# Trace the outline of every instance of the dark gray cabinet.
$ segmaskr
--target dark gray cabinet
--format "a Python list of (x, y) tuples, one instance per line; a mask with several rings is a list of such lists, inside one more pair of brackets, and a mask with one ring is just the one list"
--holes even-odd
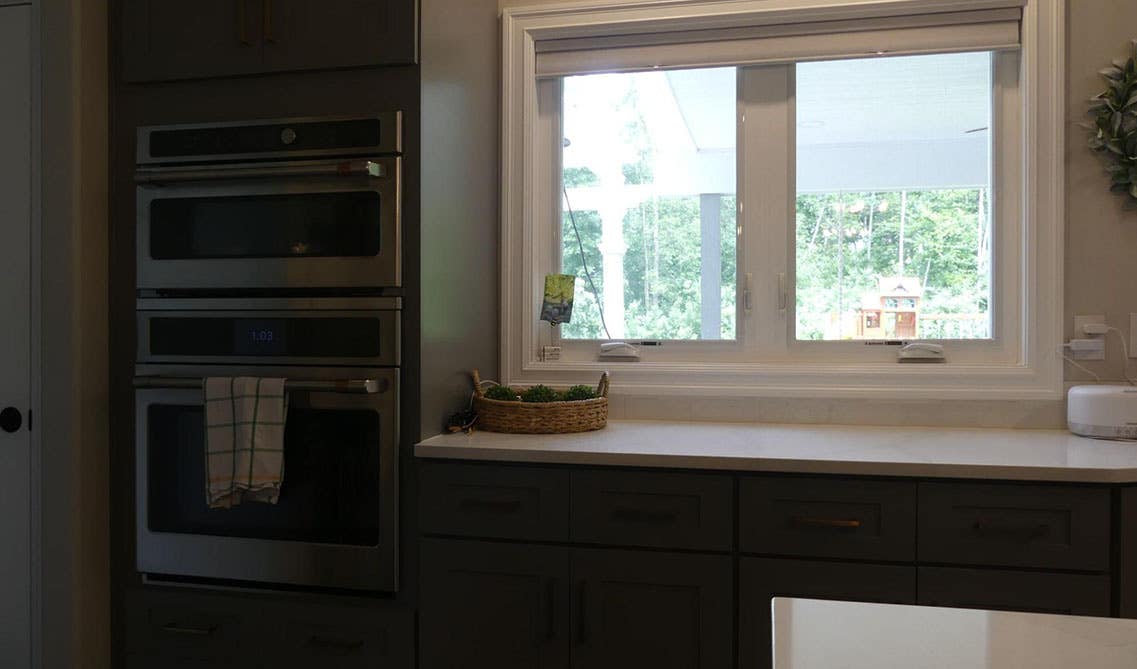
[(744, 669), (764, 669), (772, 666), (771, 599), (778, 596), (908, 604), (916, 604), (916, 568), (908, 566), (774, 559), (743, 557), (739, 563), (739, 668)]
[(1123, 616), (1137, 614), (1137, 487), (757, 474), (424, 461), (421, 468), (421, 524), (424, 534), (419, 651), (424, 669), (467, 667), (718, 668), (763, 669), (772, 666), (771, 599), (777, 596), (1108, 616), (1117, 606)]
[(645, 666), (662, 669), (727, 669), (731, 666), (733, 630), (733, 592), (730, 557), (507, 544), (463, 540), (425, 539), (421, 549), (422, 596), (420, 610), (420, 658), (423, 669), (540, 669), (573, 667), (593, 669)]
[(409, 669), (414, 666), (414, 619), (412, 610), (395, 604), (371, 602), (354, 598), (335, 600), (316, 596), (276, 597), (179, 589), (144, 588), (127, 593), (127, 667), (151, 669), (159, 667), (273, 667), (282, 669), (324, 667), (331, 669), (368, 669), (379, 666)]
[(575, 638), (571, 654), (573, 667), (577, 669), (626, 669), (630, 667), (651, 667), (655, 669), (728, 669), (732, 664), (733, 614), (732, 558), (724, 556), (675, 554), (629, 551), (574, 549), (572, 557), (572, 576), (576, 591), (573, 603), (573, 623)]
[(426, 539), (421, 544), (420, 664), (425, 669), (565, 669), (569, 666), (569, 549), (469, 541)]
[(733, 543), (733, 482), (728, 475), (684, 473), (582, 470), (572, 472), (571, 533), (573, 542), (718, 551), (730, 551)]
[(940, 567), (919, 567), (919, 604), (965, 608), (1006, 610), (1075, 615), (1110, 616), (1110, 578), (1108, 574), (1079, 574)]
[(749, 477), (741, 480), (739, 490), (739, 541), (742, 552), (759, 554), (876, 560), (909, 561), (915, 558), (916, 483), (881, 480), (783, 477)]
[(994, 484), (921, 482), (919, 488), (919, 561), (924, 562), (1096, 571), (1108, 571), (1110, 562), (1110, 491), (1102, 487), (1021, 484)]
[(415, 0), (196, 0), (123, 0), (121, 7), (123, 80), (137, 82), (243, 75), (270, 72), (413, 63), (417, 61), (418, 15)]

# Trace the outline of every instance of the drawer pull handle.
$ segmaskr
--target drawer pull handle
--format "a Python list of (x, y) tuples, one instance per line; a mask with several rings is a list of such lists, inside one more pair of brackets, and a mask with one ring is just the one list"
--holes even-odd
[(1043, 537), (1050, 533), (1050, 525), (1044, 524), (1025, 526), (1003, 525), (984, 520), (978, 520), (973, 523), (972, 528), (975, 534), (985, 537), (992, 536), (1001, 536), (1011, 538), (1016, 538), (1026, 541)]
[(578, 643), (583, 644), (587, 643), (589, 629), (587, 617), (588, 595), (588, 585), (587, 581), (583, 580), (579, 582), (578, 599)]
[(852, 529), (856, 529), (861, 527), (862, 521), (858, 519), (851, 519), (829, 518), (801, 516), (791, 516), (791, 524), (796, 527), (813, 528)]
[(546, 585), (545, 603), (546, 609), (546, 625), (545, 636), (546, 640), (553, 640), (556, 635), (556, 602), (557, 582), (557, 578), (547, 578)]
[(320, 635), (311, 635), (308, 640), (309, 645), (316, 647), (346, 651), (354, 651), (363, 647), (364, 641), (359, 639), (351, 640), (336, 639)]
[(653, 523), (653, 524), (674, 523), (678, 517), (678, 512), (671, 510), (649, 510), (630, 507), (616, 507), (611, 513), (612, 519), (624, 522)]
[(462, 500), (459, 505), (460, 510), (487, 513), (509, 514), (518, 512), (521, 508), (522, 504), (521, 500), (491, 500), (467, 498)]
[(166, 633), (193, 636), (211, 636), (220, 628), (216, 625), (212, 625), (204, 627), (186, 626), (180, 625), (176, 623), (169, 623), (162, 626), (161, 630)]

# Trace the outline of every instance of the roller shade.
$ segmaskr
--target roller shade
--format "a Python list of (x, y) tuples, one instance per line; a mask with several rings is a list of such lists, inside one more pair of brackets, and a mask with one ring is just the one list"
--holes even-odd
[(540, 79), (581, 74), (782, 63), (873, 56), (1019, 49), (1020, 44), (1021, 7), (880, 18), (615, 35), (536, 41), (536, 73)]

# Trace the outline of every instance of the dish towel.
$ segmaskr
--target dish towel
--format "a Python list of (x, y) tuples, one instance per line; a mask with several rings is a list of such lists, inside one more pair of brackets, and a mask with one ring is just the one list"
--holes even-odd
[(274, 504), (278, 501), (284, 470), (284, 433), (288, 402), (283, 378), (229, 377), (210, 377), (205, 380), (204, 391), (206, 434), (206, 455), (207, 501), (210, 508), (230, 508), (245, 501), (256, 501)]

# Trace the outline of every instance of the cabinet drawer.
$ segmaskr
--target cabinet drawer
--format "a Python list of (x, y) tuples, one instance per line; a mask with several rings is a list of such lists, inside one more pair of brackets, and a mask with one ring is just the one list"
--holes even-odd
[(733, 542), (731, 521), (733, 486), (729, 476), (658, 472), (614, 471), (573, 471), (572, 476), (571, 537), (573, 541), (619, 545), (729, 551)]
[(569, 471), (526, 467), (485, 466), (455, 463), (428, 462), (420, 468), (420, 514), (421, 530), (426, 533), (451, 535), (562, 541), (568, 539), (569, 497)]
[(361, 669), (375, 667), (413, 667), (414, 642), (412, 613), (406, 609), (378, 610), (371, 607), (291, 604), (283, 607), (270, 607), (266, 620), (272, 627), (276, 636), (270, 646), (277, 655), (277, 666), (319, 667), (329, 669)]
[(248, 646), (263, 643), (254, 627), (254, 610), (238, 597), (169, 591), (140, 591), (128, 595), (128, 649), (146, 656), (159, 655), (169, 660), (183, 661), (192, 667), (192, 660), (215, 662), (237, 660), (248, 656)]
[(1061, 614), (1103, 616), (1110, 616), (1110, 581), (1108, 575), (1090, 575), (959, 568), (919, 567), (918, 572), (918, 603), (924, 605), (982, 609), (992, 609)]
[(753, 553), (882, 560), (911, 561), (915, 555), (915, 484), (910, 482), (801, 478), (743, 478), (740, 483), (739, 516), (739, 541), (741, 551)]
[(775, 596), (853, 601), (916, 604), (916, 568), (908, 566), (840, 563), (836, 562), (743, 557), (739, 562), (739, 666), (750, 669), (767, 668), (772, 665), (771, 600)]
[(994, 484), (920, 483), (919, 489), (919, 561), (930, 562), (1104, 571), (1109, 568), (1110, 523), (1109, 490), (1084, 487)]

